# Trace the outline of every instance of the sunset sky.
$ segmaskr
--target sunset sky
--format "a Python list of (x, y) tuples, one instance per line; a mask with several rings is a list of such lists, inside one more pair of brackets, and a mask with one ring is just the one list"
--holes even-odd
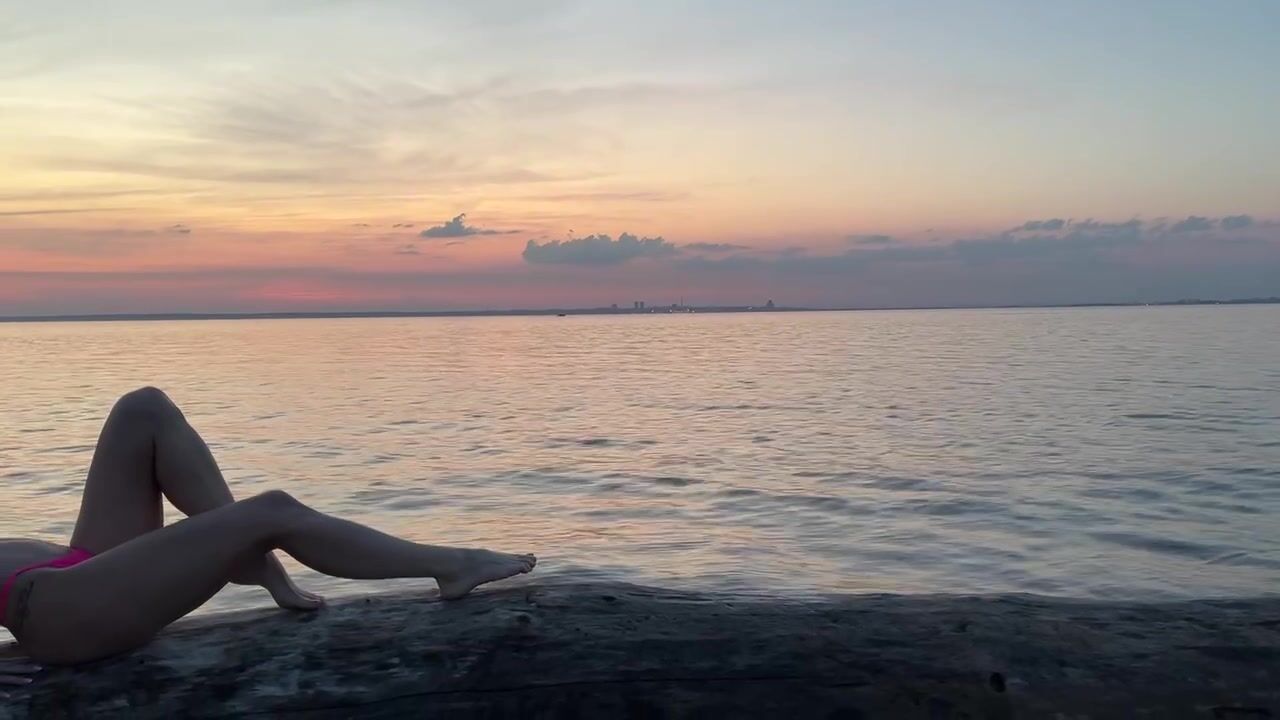
[(1091, 2), (844, 0), (745, 1), (475, 0), (467, 3), (396, 0), (153, 1), (71, 2), (0, 2), (0, 315), (123, 312), (515, 308), (673, 302), (871, 307), (1155, 300), (1280, 295), (1280, 4), (1272, 0)]

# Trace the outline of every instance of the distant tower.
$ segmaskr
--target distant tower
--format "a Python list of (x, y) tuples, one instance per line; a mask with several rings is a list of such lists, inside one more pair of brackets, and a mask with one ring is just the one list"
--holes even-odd
[(639, 301), (638, 304), (638, 309), (644, 310), (646, 306), (645, 301)]
[(772, 309), (775, 308), (775, 304), (773, 300), (769, 299), (767, 302), (765, 307), (768, 309)]

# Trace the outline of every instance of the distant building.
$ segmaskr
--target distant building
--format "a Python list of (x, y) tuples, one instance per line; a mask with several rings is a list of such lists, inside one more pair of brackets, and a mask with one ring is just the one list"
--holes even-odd
[(618, 309), (618, 305), (617, 303), (613, 303), (611, 306), (612, 311), (613, 310), (617, 310)]
[(766, 304), (765, 306), (767, 309), (771, 309), (775, 308), (775, 304), (773, 300), (769, 299)]

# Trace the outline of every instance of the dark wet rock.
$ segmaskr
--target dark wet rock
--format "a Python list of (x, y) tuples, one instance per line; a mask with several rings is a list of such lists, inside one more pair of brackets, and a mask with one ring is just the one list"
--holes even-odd
[(852, 596), (805, 600), (699, 594), (607, 583), (541, 585), (533, 578), (449, 604), (404, 593), (347, 600), (314, 615), (248, 611), (188, 619), (136, 653), (81, 667), (46, 671), (35, 686), (0, 702), (0, 718), (409, 717), (488, 718), (1079, 718), (1280, 718), (1280, 598), (1153, 604), (1064, 601), (1033, 597)]

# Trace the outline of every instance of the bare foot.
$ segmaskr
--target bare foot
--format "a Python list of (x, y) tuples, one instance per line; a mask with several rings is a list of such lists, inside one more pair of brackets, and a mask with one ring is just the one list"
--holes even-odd
[(285, 609), (308, 611), (317, 610), (325, 604), (322, 597), (299, 588), (289, 576), (277, 557), (272, 553), (264, 555), (261, 563), (255, 565), (232, 579), (236, 584), (260, 585), (269, 592), (278, 606)]
[(323, 597), (299, 588), (287, 574), (282, 569), (279, 575), (270, 577), (261, 584), (266, 588), (278, 606), (285, 609), (304, 611), (313, 611), (323, 607), (324, 603)]
[(531, 571), (536, 564), (536, 557), (531, 554), (516, 555), (483, 550), (464, 550), (458, 571), (447, 575), (442, 575), (436, 578), (438, 583), (442, 599), (450, 600), (462, 597), (479, 585)]

